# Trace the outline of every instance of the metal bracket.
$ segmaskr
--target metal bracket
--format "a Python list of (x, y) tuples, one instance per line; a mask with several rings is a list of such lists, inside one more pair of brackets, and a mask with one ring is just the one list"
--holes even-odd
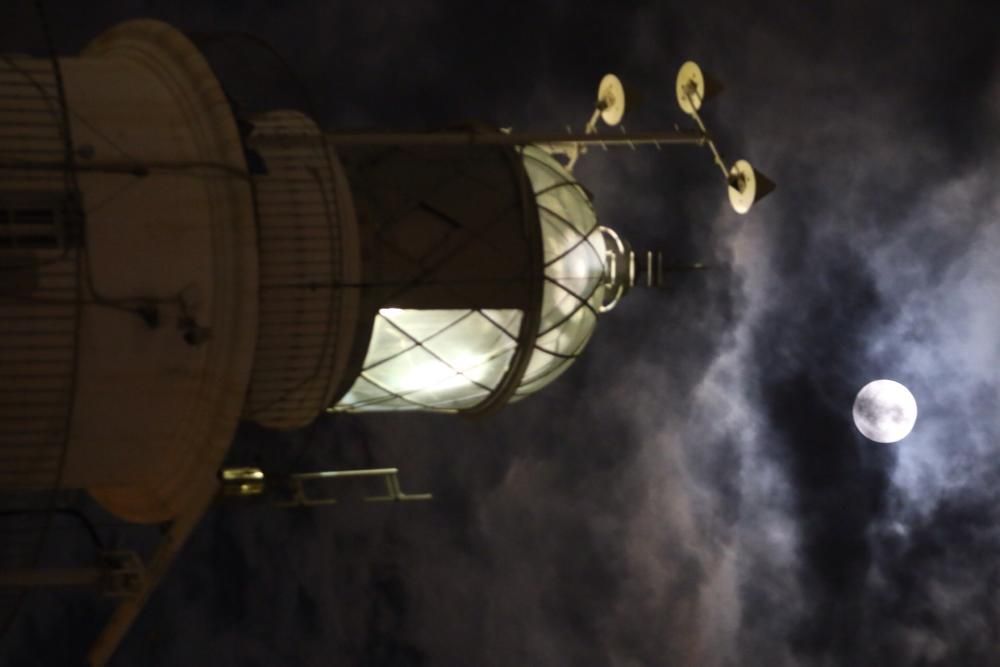
[(336, 504), (337, 500), (331, 496), (319, 496), (311, 495), (307, 492), (306, 483), (310, 481), (368, 477), (383, 477), (386, 485), (386, 494), (363, 497), (364, 502), (423, 501), (433, 499), (432, 493), (415, 494), (408, 494), (402, 491), (399, 481), (397, 468), (378, 468), (374, 469), (364, 469), (292, 474), (287, 480), (293, 494), (290, 500), (274, 503), (279, 507), (292, 507)]

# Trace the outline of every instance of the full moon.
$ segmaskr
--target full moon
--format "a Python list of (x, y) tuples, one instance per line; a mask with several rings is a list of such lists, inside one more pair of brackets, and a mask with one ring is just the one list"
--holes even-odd
[(881, 443), (892, 443), (900, 441), (910, 433), (914, 426), (917, 416), (917, 404), (912, 394), (904, 385), (889, 379), (879, 379), (866, 384), (858, 393), (853, 406), (853, 418), (856, 426), (861, 433), (870, 440)]

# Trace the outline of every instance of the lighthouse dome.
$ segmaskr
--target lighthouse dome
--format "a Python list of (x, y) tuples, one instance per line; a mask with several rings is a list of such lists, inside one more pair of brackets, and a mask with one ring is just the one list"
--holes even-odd
[(544, 257), (544, 281), (540, 323), (529, 362), (515, 395), (515, 399), (540, 390), (562, 374), (581, 353), (593, 332), (604, 296), (606, 277), (606, 251), (604, 237), (598, 224), (590, 197), (578, 182), (556, 159), (540, 148), (528, 145), (522, 149), (522, 157), (535, 197), (540, 223)]

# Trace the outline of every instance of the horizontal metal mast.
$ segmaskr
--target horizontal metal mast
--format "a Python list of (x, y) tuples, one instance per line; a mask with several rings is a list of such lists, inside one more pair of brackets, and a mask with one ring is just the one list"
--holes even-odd
[[(700, 131), (659, 131), (635, 132), (611, 135), (576, 133), (539, 132), (519, 133), (494, 132), (471, 130), (450, 130), (438, 132), (355, 131), (325, 133), (324, 138), (333, 145), (506, 145), (553, 144), (574, 144), (582, 146), (692, 145), (703, 146), (707, 141), (707, 135)], [(281, 142), (292, 138), (280, 137)]]

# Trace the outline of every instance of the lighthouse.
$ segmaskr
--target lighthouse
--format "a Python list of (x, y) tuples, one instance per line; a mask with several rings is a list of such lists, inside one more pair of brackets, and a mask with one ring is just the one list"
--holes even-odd
[[(601, 136), (597, 124), (617, 124), (624, 110), (625, 90), (615, 76), (602, 80), (591, 120), (582, 133), (523, 134), (475, 124), (422, 133), (329, 131), (298, 109), (245, 110), (195, 41), (165, 23), (129, 21), (99, 35), (77, 56), (42, 58), (10, 56), (0, 60), (0, 495), (9, 500), (80, 488), (121, 521), (164, 525), (164, 539), (148, 562), (112, 565), (123, 599), (90, 658), (102, 665), (195, 523), (219, 494), (221, 464), (241, 419), (278, 429), (302, 428), (324, 412), (428, 411), (482, 417), (539, 392), (565, 372), (583, 352), (598, 322), (644, 274), (650, 284), (661, 267), (650, 255), (644, 266), (616, 230), (600, 223), (587, 190), (573, 175), (573, 165), (591, 145), (693, 144), (710, 148), (736, 211), (743, 213), (771, 187), (747, 162), (724, 163), (697, 112), (712, 88), (693, 62), (681, 69), (677, 92), (682, 109), (698, 121), (696, 130)], [(15, 554), (0, 565), (23, 573), (31, 558)]]

